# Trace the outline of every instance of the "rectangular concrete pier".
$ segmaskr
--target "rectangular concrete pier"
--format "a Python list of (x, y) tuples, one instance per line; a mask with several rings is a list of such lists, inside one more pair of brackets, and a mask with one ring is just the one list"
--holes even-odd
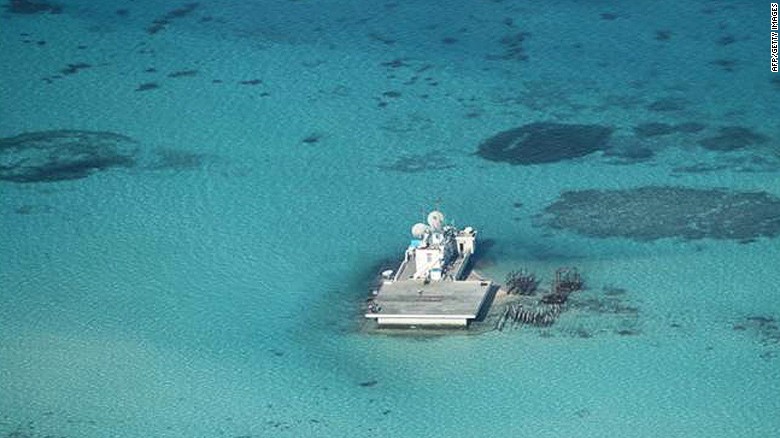
[(376, 319), (379, 325), (412, 326), (467, 326), (469, 322), (477, 317), (490, 291), (492, 283), (488, 281), (473, 280), (465, 281), (446, 281), (428, 282), (407, 280), (383, 284), (374, 300), (378, 311), (364, 314), (366, 318)]

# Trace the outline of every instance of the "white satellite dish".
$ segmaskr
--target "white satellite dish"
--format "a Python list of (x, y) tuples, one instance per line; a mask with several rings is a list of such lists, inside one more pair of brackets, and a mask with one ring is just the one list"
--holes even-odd
[(411, 233), (414, 237), (418, 238), (422, 238), (428, 231), (429, 233), (429, 226), (423, 223), (416, 223), (411, 229)]
[(444, 224), (445, 217), (444, 214), (439, 211), (433, 211), (428, 214), (427, 221), (430, 226), (434, 230), (441, 230)]

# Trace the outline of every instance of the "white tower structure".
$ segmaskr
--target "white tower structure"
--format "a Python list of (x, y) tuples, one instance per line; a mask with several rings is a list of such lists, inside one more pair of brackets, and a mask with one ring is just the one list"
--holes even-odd
[(415, 238), (407, 251), (407, 260), (411, 263), (413, 258), (415, 269), (413, 278), (434, 281), (439, 281), (446, 278), (455, 279), (475, 249), (476, 231), (470, 227), (460, 230), (451, 225), (445, 225), (445, 215), (439, 211), (431, 211), (427, 217), (427, 224), (417, 223), (411, 229), (412, 234)]

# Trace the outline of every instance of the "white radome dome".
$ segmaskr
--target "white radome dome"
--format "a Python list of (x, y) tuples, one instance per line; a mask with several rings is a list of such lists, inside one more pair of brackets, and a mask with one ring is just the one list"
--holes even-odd
[(439, 211), (433, 211), (428, 214), (427, 221), (431, 228), (435, 230), (439, 230), (443, 227), (445, 218), (444, 214)]
[(422, 238), (429, 230), (429, 226), (423, 223), (418, 223), (414, 225), (413, 225), (411, 229), (411, 233), (414, 237), (418, 238)]

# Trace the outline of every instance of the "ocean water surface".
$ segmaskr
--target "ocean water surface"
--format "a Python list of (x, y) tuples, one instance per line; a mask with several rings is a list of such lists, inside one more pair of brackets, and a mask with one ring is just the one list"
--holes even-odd
[[(769, 69), (769, 4), (749, 1), (630, 2), (213, 0), (200, 2), (3, 0), (0, 11), (0, 437), (530, 436), (541, 437), (773, 436), (780, 427), (780, 307), (777, 297), (780, 260), (780, 118), (780, 77)], [(403, 253), (411, 225), (438, 207), (457, 225), (477, 227), (483, 246), (477, 269), (500, 283), (511, 270), (526, 267), (548, 282), (558, 266), (578, 266), (587, 286), (552, 327), (391, 335), (368, 330), (361, 317), (372, 276)]]

